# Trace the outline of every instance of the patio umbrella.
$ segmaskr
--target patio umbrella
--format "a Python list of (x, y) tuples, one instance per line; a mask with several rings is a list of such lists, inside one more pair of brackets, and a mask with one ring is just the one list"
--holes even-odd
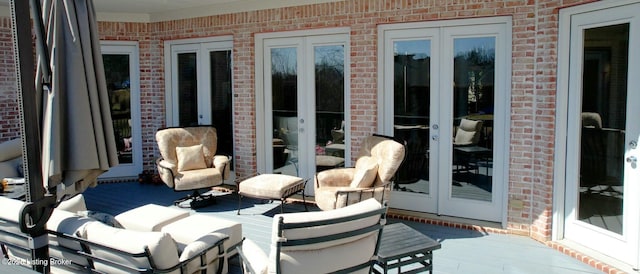
[[(94, 7), (92, 0), (30, 0), (37, 51), (37, 73), (33, 75), (34, 65), (29, 8), (27, 1), (12, 0), (12, 11), (18, 71), (17, 76), (22, 121), (21, 130), (25, 160), (25, 178), (27, 182), (27, 203), (21, 213), (21, 229), (34, 237), (32, 254), (35, 259), (48, 260), (46, 229), (45, 225), (57, 200), (64, 194), (82, 193), (88, 186), (96, 184), (98, 176), (113, 166), (118, 165), (118, 161), (98, 34)], [(41, 268), (36, 267), (37, 271), (48, 272), (48, 266)]]
[(58, 198), (63, 194), (73, 194), (82, 192), (89, 186), (95, 185), (98, 176), (118, 164), (118, 160), (102, 57), (93, 2), (89, 0), (44, 0), (42, 4), (42, 17), (46, 36), (40, 39), (47, 43), (38, 53), (38, 66), (36, 78), (36, 93), (42, 96), (42, 163), (45, 188), (50, 189), (57, 187)]

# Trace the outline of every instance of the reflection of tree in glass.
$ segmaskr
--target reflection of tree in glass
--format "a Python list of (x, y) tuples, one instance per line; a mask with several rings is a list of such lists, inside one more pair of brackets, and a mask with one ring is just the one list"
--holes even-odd
[(464, 97), (468, 103), (467, 113), (493, 113), (493, 107), (494, 82), (495, 60), (495, 48), (476, 47), (465, 51), (457, 53), (454, 60), (455, 68), (455, 85), (458, 90), (465, 93)]
[(340, 45), (338, 46), (321, 46), (315, 48), (315, 84), (317, 111), (344, 112), (344, 47)]
[(130, 78), (129, 65), (129, 56), (125, 55), (105, 54), (103, 56), (103, 60), (105, 71), (106, 80), (110, 91), (116, 89), (129, 88), (130, 83), (129, 76)]
[[(430, 57), (422, 53), (415, 54), (411, 53), (397, 54), (394, 57), (394, 109), (396, 115), (405, 116), (410, 116), (417, 118), (416, 116), (428, 116), (429, 95), (430, 89), (429, 85), (430, 77)], [(412, 120), (400, 122), (411, 124), (422, 124), (419, 121)]]
[(296, 48), (275, 48), (271, 50), (271, 61), (272, 89), (273, 107), (274, 111), (297, 111), (297, 83), (297, 59)]

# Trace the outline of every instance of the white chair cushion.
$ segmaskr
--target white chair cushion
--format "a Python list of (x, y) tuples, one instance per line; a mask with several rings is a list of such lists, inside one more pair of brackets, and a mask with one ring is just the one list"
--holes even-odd
[[(53, 212), (47, 223), (47, 229), (74, 236), (79, 237), (84, 233), (84, 229), (87, 224), (98, 221), (91, 218), (78, 216), (71, 212), (62, 210), (56, 208)], [(87, 266), (88, 262), (86, 258), (75, 253), (74, 251), (81, 251), (82, 248), (79, 242), (58, 237), (50, 234), (49, 238), (50, 248), (50, 255), (57, 258), (69, 259), (75, 262)], [(65, 248), (71, 249), (72, 251), (67, 250)], [(57, 248), (58, 245), (63, 248)]]
[(160, 231), (165, 226), (178, 220), (185, 218), (189, 216), (189, 211), (173, 207), (168, 207), (152, 204), (148, 204), (127, 211), (115, 216), (116, 221), (124, 228), (139, 231)]
[(67, 212), (77, 213), (81, 211), (87, 211), (86, 203), (83, 194), (79, 194), (72, 197), (61, 202), (60, 203), (56, 208), (56, 209), (60, 210), (69, 211)]
[[(242, 251), (246, 258), (248, 258), (253, 269), (256, 273), (263, 274), (268, 274), (268, 267), (269, 263), (268, 261), (268, 257), (264, 251), (254, 242), (247, 238), (242, 244)], [(243, 273), (250, 273), (247, 268)]]
[[(132, 253), (141, 253), (145, 251), (145, 246), (149, 249), (151, 256), (159, 269), (166, 269), (179, 263), (178, 249), (175, 242), (169, 234), (158, 232), (142, 232), (116, 228), (97, 222), (91, 222), (85, 226), (85, 238), (90, 241), (109, 247)], [(92, 246), (91, 253), (100, 258), (107, 259), (125, 264), (143, 268), (149, 268), (150, 266), (146, 258), (135, 258), (116, 253), (112, 251)], [(94, 262), (96, 269), (108, 273), (117, 273), (122, 272), (108, 265), (98, 262)], [(178, 273), (181, 271), (177, 270), (170, 273)]]
[(184, 249), (202, 237), (214, 233), (221, 233), (230, 237), (224, 244), (224, 248), (230, 252), (225, 254), (225, 259), (224, 272), (226, 273), (229, 258), (237, 253), (234, 247), (242, 242), (242, 228), (241, 223), (236, 222), (216, 217), (199, 214), (192, 214), (189, 217), (176, 221), (165, 226), (161, 230), (162, 232), (170, 234), (177, 243), (180, 251)]
[(363, 156), (358, 159), (356, 163), (354, 177), (349, 187), (356, 188), (367, 188), (372, 186), (375, 180), (377, 174), (378, 166), (376, 159), (368, 156)]
[[(194, 256), (196, 256), (200, 253), (206, 250), (216, 243), (221, 239), (227, 236), (221, 233), (209, 233), (188, 244), (182, 252), (179, 258), (181, 262), (185, 261)], [(205, 265), (206, 273), (217, 273), (220, 262), (224, 260), (224, 253), (219, 257), (220, 251), (217, 247), (207, 251), (205, 258), (206, 260)], [(188, 263), (184, 272), (185, 273), (201, 273), (201, 260), (198, 258)], [(227, 269), (226, 262), (225, 263), (225, 269)], [(221, 246), (224, 250), (224, 245)], [(227, 271), (223, 271), (225, 274)]]
[[(5, 242), (10, 244), (14, 244), (20, 246), (28, 246), (27, 240), (21, 237), (16, 237), (11, 234), (22, 234), (19, 225), (19, 219), (20, 211), (25, 202), (5, 197), (0, 197), (0, 218), (10, 221), (8, 222), (0, 222), (0, 230), (7, 232), (9, 234), (0, 233), (0, 242)], [(27, 254), (20, 254), (20, 258)]]
[(176, 147), (176, 153), (178, 161), (178, 171), (180, 172), (184, 171), (202, 169), (207, 168), (205, 161), (203, 150), (203, 145), (202, 144), (186, 147)]
[(16, 138), (11, 140), (0, 143), (0, 162), (2, 162), (18, 157), (22, 155), (22, 142), (21, 138)]
[[(225, 243), (225, 250), (240, 243), (243, 236), (241, 223), (236, 222), (212, 216), (200, 214), (193, 214), (186, 218), (176, 221), (165, 226), (161, 230), (161, 232), (168, 233), (172, 236), (179, 246), (183, 247), (188, 244), (209, 233), (216, 232), (224, 234), (229, 236), (229, 238)], [(235, 255), (235, 249), (230, 253)]]
[[(281, 248), (281, 261), (282, 273), (297, 273), (332, 272), (352, 266), (370, 260), (376, 245), (378, 232), (376, 231), (367, 234), (315, 244)], [(269, 271), (275, 271), (275, 260), (277, 241), (279, 240), (277, 227), (279, 218), (283, 217), (285, 223), (300, 223), (332, 219), (356, 215), (365, 212), (378, 209), (383, 206), (374, 199), (368, 199), (356, 204), (334, 210), (319, 212), (309, 212), (282, 214), (276, 214), (273, 219), (271, 249), (269, 257)], [(290, 229), (285, 231), (285, 239), (305, 239), (343, 232), (352, 231), (369, 226), (380, 221), (380, 214), (363, 219), (331, 225), (319, 226), (310, 228)]]

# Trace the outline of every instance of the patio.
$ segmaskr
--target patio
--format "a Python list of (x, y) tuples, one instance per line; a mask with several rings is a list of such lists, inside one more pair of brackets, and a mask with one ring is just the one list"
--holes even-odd
[[(497, 234), (404, 221), (403, 222), (428, 236), (441, 242), (442, 248), (434, 251), (434, 273), (601, 273), (596, 269), (527, 237), (511, 235)], [(103, 183), (86, 191), (85, 196), (89, 209), (114, 215), (136, 207), (150, 203), (168, 206), (177, 198), (182, 197), (185, 193), (175, 192), (163, 185), (152, 185), (133, 182), (122, 182), (118, 183)], [(247, 198), (243, 203), (241, 215), (236, 215), (237, 203), (237, 196), (233, 194), (218, 198), (217, 204), (195, 210), (199, 213), (213, 215), (242, 223), (244, 236), (253, 240), (265, 251), (269, 251), (269, 234), (271, 230), (271, 217), (279, 211), (279, 202), (265, 203)], [(299, 203), (285, 204), (285, 213), (304, 209)], [(235, 258), (230, 268), (230, 273), (242, 273)], [(319, 210), (314, 206), (309, 206), (310, 210)], [(399, 220), (390, 219), (391, 223)], [(0, 266), (1, 271), (4, 266)]]

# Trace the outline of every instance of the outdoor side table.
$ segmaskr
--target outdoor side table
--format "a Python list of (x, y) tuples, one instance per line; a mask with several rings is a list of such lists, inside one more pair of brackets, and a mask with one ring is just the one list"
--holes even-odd
[[(427, 271), (432, 274), (433, 266), (433, 250), (439, 249), (441, 245), (439, 242), (402, 223), (395, 223), (384, 226), (376, 264), (382, 268), (384, 272), (380, 272), (374, 265), (373, 273), (388, 273), (389, 269), (398, 268), (397, 273), (415, 273)], [(412, 264), (421, 265), (418, 267), (412, 267), (403, 272), (401, 268)]]

